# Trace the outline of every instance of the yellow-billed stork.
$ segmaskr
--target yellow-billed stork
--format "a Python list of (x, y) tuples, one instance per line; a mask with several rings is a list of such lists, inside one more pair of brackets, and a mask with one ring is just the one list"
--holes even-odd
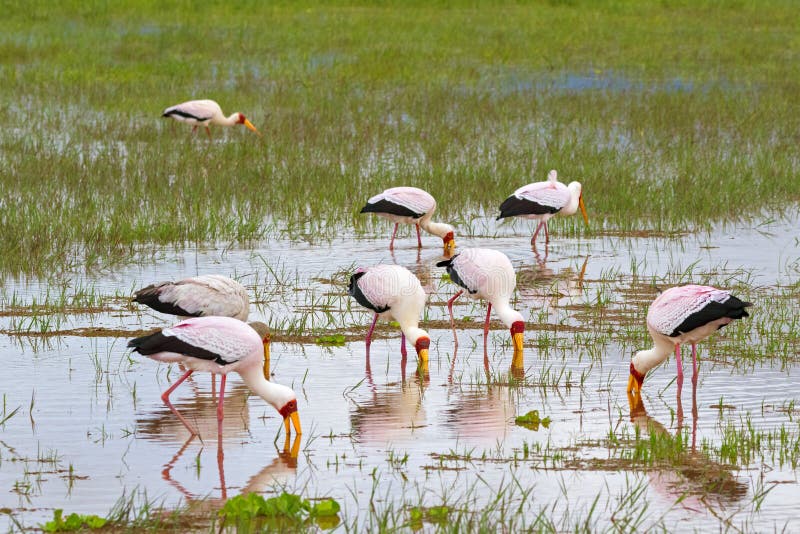
[(414, 187), (394, 187), (370, 198), (365, 206), (361, 209), (360, 213), (374, 213), (395, 223), (389, 249), (393, 251), (393, 243), (400, 223), (415, 225), (418, 239), (418, 248), (422, 247), (420, 232), (420, 227), (430, 233), (443, 239), (444, 256), (451, 255), (455, 248), (454, 227), (448, 224), (431, 221), (432, 216), (436, 209), (436, 202), (432, 195), (421, 189)]
[(264, 323), (245, 323), (233, 317), (211, 317), (192, 318), (149, 335), (129, 340), (128, 347), (134, 351), (158, 361), (168, 363), (180, 363), (188, 369), (175, 383), (162, 394), (161, 399), (183, 423), (192, 434), (198, 433), (170, 402), (169, 395), (195, 371), (205, 371), (221, 375), (217, 412), (219, 437), (222, 433), (224, 394), (227, 373), (238, 372), (248, 388), (275, 408), (284, 420), (286, 432), (290, 432), (290, 419), (297, 434), (302, 433), (295, 394), (290, 388), (268, 381), (264, 376), (262, 369), (267, 344), (268, 328)]
[(501, 204), (498, 220), (509, 217), (517, 216), (529, 219), (534, 219), (539, 221), (531, 240), (531, 245), (535, 246), (536, 238), (540, 229), (544, 226), (546, 243), (550, 243), (547, 222), (556, 213), (567, 215), (572, 215), (580, 208), (586, 224), (588, 225), (588, 217), (583, 200), (581, 183), (573, 181), (569, 185), (565, 185), (557, 180), (557, 170), (550, 170), (547, 181), (531, 183), (518, 189)]
[(524, 317), (510, 306), (510, 301), (516, 286), (516, 275), (513, 267), (507, 256), (501, 252), (491, 249), (469, 248), (447, 260), (438, 262), (437, 266), (446, 268), (452, 282), (463, 288), (456, 293), (447, 303), (456, 346), (458, 344), (452, 308), (455, 300), (466, 291), (468, 296), (478, 299), (483, 299), (488, 302), (486, 319), (484, 325), (484, 355), (488, 359), (487, 342), (491, 312), (493, 307), (499, 318), (510, 330), (514, 348), (512, 370), (516, 372), (523, 370)]
[(663, 362), (674, 349), (676, 359), (678, 392), (682, 389), (683, 375), (680, 344), (691, 343), (693, 363), (693, 384), (698, 382), (696, 344), (736, 319), (740, 319), (748, 316), (746, 308), (752, 305), (732, 295), (729, 291), (701, 285), (685, 285), (667, 289), (654, 300), (647, 313), (646, 324), (655, 346), (651, 349), (638, 351), (632, 358), (630, 365), (630, 375), (627, 388), (628, 394), (639, 394), (646, 374), (652, 369)]
[(195, 132), (200, 125), (204, 125), (210, 140), (211, 134), (209, 126), (212, 124), (220, 126), (232, 126), (240, 123), (261, 137), (260, 133), (256, 128), (242, 113), (237, 112), (226, 117), (218, 103), (212, 100), (204, 99), (206, 100), (194, 100), (185, 102), (166, 108), (161, 117), (170, 117), (178, 121), (194, 125), (192, 132)]

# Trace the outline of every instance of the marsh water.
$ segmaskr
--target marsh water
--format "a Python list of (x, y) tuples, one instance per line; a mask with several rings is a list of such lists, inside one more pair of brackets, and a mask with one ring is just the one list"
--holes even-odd
[[(777, 216), (762, 214), (751, 222), (722, 225), (715, 231), (673, 236), (602, 235), (572, 240), (552, 231), (550, 247), (532, 251), (528, 223), (497, 225), (487, 217), (483, 236), (459, 237), (458, 246), (492, 247), (508, 253), (518, 273), (517, 307), (527, 319), (524, 380), (508, 374), (512, 351), (507, 331), (493, 319), (485, 369), (481, 323), (486, 311), (481, 302), (456, 301), (459, 346), (456, 352), (444, 302), (456, 291), (434, 264), (441, 259), (440, 240), (426, 235), (421, 252), (406, 228), (392, 253), (387, 250), (389, 231), (374, 237), (347, 235), (330, 242), (271, 240), (249, 246), (165, 249), (128, 267), (64, 277), (65, 293), (94, 292), (101, 304), (55, 313), (34, 313), (32, 303), (47, 299), (52, 281), (4, 279), (7, 306), (0, 320), (4, 394), (0, 449), (0, 529), (36, 525), (52, 517), (53, 509), (105, 515), (123, 494), (136, 494), (169, 509), (191, 501), (214, 505), (243, 491), (277, 492), (284, 489), (310, 497), (333, 497), (343, 505), (343, 516), (366, 523), (370, 507), (403, 509), (411, 504), (511, 508), (515, 502), (531, 518), (544, 510), (561, 527), (590, 516), (597, 529), (608, 528), (623, 513), (641, 517), (639, 528), (661, 523), (672, 529), (745, 528), (797, 530), (800, 519), (791, 513), (800, 495), (793, 453), (765, 452), (726, 460), (717, 453), (734, 432), (770, 435), (783, 429), (789, 444), (797, 442), (798, 354), (781, 354), (742, 363), (736, 359), (747, 339), (728, 342), (735, 324), (699, 347), (701, 366), (696, 392), (688, 379), (677, 399), (673, 357), (645, 380), (643, 404), (631, 409), (625, 391), (632, 352), (649, 346), (643, 320), (660, 280), (743, 283), (769, 292), (800, 279), (797, 212)], [(233, 377), (227, 383), (223, 437), (218, 439), (211, 377), (195, 376), (172, 394), (177, 407), (200, 428), (201, 437), (192, 440), (159, 398), (180, 370), (128, 354), (126, 341), (140, 332), (170, 325), (172, 318), (130, 304), (125, 296), (148, 283), (208, 273), (226, 274), (242, 281), (253, 294), (251, 316), (273, 324), (272, 379), (296, 389), (304, 431), (298, 442), (285, 443), (279, 416)], [(413, 355), (401, 369), (398, 330), (387, 324), (376, 332), (367, 373), (363, 338), (372, 317), (346, 295), (347, 276), (355, 267), (394, 262), (415, 271), (430, 296), (422, 326), (431, 333), (430, 378), (419, 378)], [(635, 461), (636, 438), (684, 435), (686, 450), (651, 464)], [(551, 421), (534, 429), (515, 424), (515, 417), (534, 410)], [(317, 344), (318, 337), (346, 333), (345, 344)], [(762, 304), (750, 319), (769, 313)]]

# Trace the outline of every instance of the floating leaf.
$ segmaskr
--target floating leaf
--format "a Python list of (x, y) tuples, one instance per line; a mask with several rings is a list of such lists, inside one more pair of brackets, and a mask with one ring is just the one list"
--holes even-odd
[(65, 520), (63, 517), (63, 509), (55, 509), (53, 520), (39, 526), (46, 532), (65, 532), (81, 530), (88, 527), (90, 529), (99, 529), (106, 525), (107, 519), (94, 515), (82, 515), (75, 513), (70, 514)]
[(515, 417), (515, 423), (519, 425), (534, 431), (538, 431), (540, 425), (546, 428), (548, 428), (551, 421), (551, 417), (540, 418), (538, 410), (531, 410), (526, 415)]
[(331, 499), (325, 499), (313, 505), (311, 511), (311, 515), (317, 517), (329, 516), (333, 516), (338, 514), (340, 510), (340, 505), (335, 500)]
[(320, 345), (325, 345), (342, 346), (345, 344), (346, 340), (345, 336), (341, 334), (335, 334), (331, 335), (320, 336), (316, 339), (316, 343)]

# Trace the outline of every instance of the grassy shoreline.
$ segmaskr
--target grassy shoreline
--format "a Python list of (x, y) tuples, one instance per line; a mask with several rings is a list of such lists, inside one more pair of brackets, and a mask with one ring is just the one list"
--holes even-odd
[[(442, 218), (467, 222), (479, 212), (493, 213), (503, 198), (521, 184), (544, 179), (548, 169), (557, 168), (564, 180), (582, 180), (595, 229), (677, 231), (704, 229), (724, 220), (745, 220), (757, 210), (782, 210), (800, 202), (797, 89), (800, 84), (800, 42), (794, 32), (800, 17), (788, 2), (662, 5), (619, 2), (472, 8), (280, 5), (205, 3), (188, 14), (179, 5), (81, 4), (15, 6), (0, 24), (0, 107), (14, 120), (0, 132), (0, 179), (4, 200), (0, 219), (6, 237), (0, 245), (0, 272), (13, 275), (85, 267), (131, 257), (149, 245), (258, 240), (270, 236), (331, 236), (351, 226), (358, 233), (369, 231), (373, 224), (355, 216), (362, 199), (392, 184), (414, 184), (430, 190), (439, 200)], [(212, 143), (158, 117), (165, 106), (193, 97), (215, 97), (227, 113), (243, 110), (266, 135), (263, 140), (239, 130), (216, 132)], [(584, 232), (575, 221), (566, 220), (561, 231)]]

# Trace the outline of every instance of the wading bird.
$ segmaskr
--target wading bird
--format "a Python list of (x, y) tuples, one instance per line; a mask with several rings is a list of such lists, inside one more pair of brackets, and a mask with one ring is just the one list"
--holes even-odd
[(238, 282), (222, 275), (203, 275), (172, 282), (163, 282), (150, 285), (135, 292), (133, 301), (143, 304), (157, 311), (182, 317), (221, 316), (235, 318), (245, 322), (249, 314), (249, 299), (246, 289)]
[(639, 394), (646, 374), (665, 360), (674, 349), (677, 367), (677, 384), (679, 393), (683, 383), (683, 374), (680, 345), (689, 342), (692, 348), (693, 368), (692, 382), (696, 385), (698, 376), (697, 367), (696, 344), (735, 319), (749, 316), (746, 310), (752, 303), (742, 301), (727, 291), (708, 286), (694, 285), (686, 285), (668, 289), (659, 295), (653, 302), (648, 311), (646, 320), (647, 328), (654, 342), (653, 349), (639, 351), (633, 356), (630, 366), (630, 375), (627, 388), (628, 394)]
[(469, 248), (462, 251), (449, 260), (438, 262), (437, 266), (446, 268), (452, 282), (463, 288), (450, 299), (447, 304), (456, 345), (458, 344), (452, 307), (455, 300), (466, 290), (468, 295), (473, 298), (486, 300), (488, 302), (486, 319), (484, 326), (484, 347), (485, 363), (488, 363), (487, 342), (491, 312), (493, 305), (499, 318), (510, 330), (514, 348), (514, 353), (511, 367), (513, 372), (523, 371), (524, 320), (522, 315), (510, 306), (510, 300), (516, 286), (516, 277), (514, 269), (508, 257), (501, 252), (490, 249)]
[(224, 394), (227, 373), (237, 372), (250, 390), (275, 408), (284, 420), (286, 432), (290, 432), (290, 418), (297, 434), (302, 434), (295, 393), (288, 387), (270, 382), (264, 376), (261, 366), (266, 355), (268, 328), (264, 323), (247, 323), (228, 317), (199, 317), (189, 319), (149, 335), (129, 340), (128, 347), (134, 351), (158, 361), (168, 363), (181, 363), (188, 369), (176, 382), (161, 395), (162, 400), (183, 423), (192, 434), (197, 434), (196, 430), (170, 402), (169, 395), (195, 371), (205, 371), (221, 375), (219, 397), (217, 409), (218, 435), (222, 433)]
[(194, 133), (200, 125), (204, 125), (210, 140), (211, 134), (209, 125), (230, 126), (241, 124), (261, 136), (255, 126), (241, 113), (237, 112), (225, 117), (219, 104), (212, 100), (193, 100), (172, 106), (164, 110), (162, 117), (170, 117), (176, 120), (194, 125), (192, 132)]
[(557, 213), (567, 215), (572, 215), (580, 208), (585, 222), (588, 226), (588, 216), (582, 199), (582, 185), (578, 182), (574, 181), (567, 185), (557, 181), (557, 170), (551, 170), (548, 174), (548, 180), (529, 184), (518, 189), (501, 204), (498, 220), (509, 217), (518, 216), (539, 221), (531, 240), (531, 245), (535, 246), (536, 239), (540, 229), (544, 226), (546, 244), (550, 242), (547, 221)]
[(433, 222), (431, 218), (436, 209), (436, 201), (430, 194), (421, 189), (413, 187), (395, 187), (386, 190), (379, 194), (370, 198), (365, 206), (361, 209), (360, 213), (374, 213), (395, 223), (389, 249), (393, 251), (393, 243), (400, 223), (415, 225), (418, 239), (418, 248), (422, 247), (420, 232), (420, 227), (430, 233), (443, 239), (444, 256), (451, 255), (455, 248), (454, 233), (454, 227), (448, 224)]
[(426, 331), (418, 327), (419, 319), (425, 305), (427, 297), (417, 277), (406, 268), (395, 265), (379, 265), (358, 269), (350, 278), (348, 292), (357, 302), (376, 313), (366, 338), (367, 368), (369, 373), (369, 350), (374, 329), (379, 317), (388, 320), (394, 320), (399, 323), (401, 331), (401, 341), (402, 367), (404, 368), (406, 356), (405, 339), (407, 338), (417, 352), (419, 363), (419, 370), (423, 375), (428, 373), (428, 354), (430, 339)]

